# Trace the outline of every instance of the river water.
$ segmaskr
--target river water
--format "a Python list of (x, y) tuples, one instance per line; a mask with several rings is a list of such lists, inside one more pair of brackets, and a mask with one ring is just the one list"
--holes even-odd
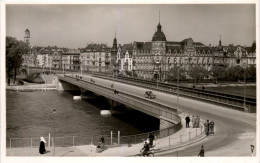
[(18, 138), (47, 136), (48, 134), (53, 132), (54, 120), (53, 108), (56, 108), (55, 119), (55, 135), (60, 137), (67, 136), (101, 135), (99, 134), (109, 135), (112, 130), (115, 134), (119, 130), (121, 135), (128, 135), (137, 134), (154, 130), (158, 130), (159, 126), (158, 120), (135, 110), (122, 106), (115, 109), (113, 115), (109, 117), (100, 116), (100, 110), (109, 108), (108, 104), (103, 97), (93, 95), (87, 100), (74, 101), (73, 98), (74, 93), (68, 92), (49, 91), (45, 92), (38, 91), (30, 92), (22, 92), (10, 91), (6, 90), (6, 102), (7, 138)]

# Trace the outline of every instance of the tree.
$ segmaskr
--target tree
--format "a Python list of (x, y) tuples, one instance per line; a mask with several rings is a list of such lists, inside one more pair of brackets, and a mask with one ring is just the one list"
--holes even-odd
[(219, 79), (223, 79), (225, 75), (226, 68), (222, 66), (213, 66), (211, 72), (212, 70), (212, 76), (215, 78), (216, 82), (217, 83)]
[(250, 65), (247, 69), (248, 75), (247, 77), (251, 80), (254, 80), (255, 82), (256, 78), (256, 67), (254, 65)]
[(202, 67), (196, 65), (195, 67), (191, 67), (189, 71), (189, 75), (194, 79), (197, 84), (199, 80), (204, 78), (205, 77), (209, 76), (206, 74), (208, 74), (207, 70), (206, 70)]
[[(178, 72), (177, 72), (180, 67), (181, 66), (177, 66), (172, 68), (168, 71), (167, 75), (167, 79), (171, 81), (177, 80), (178, 76)], [(185, 77), (184, 70), (185, 72), (184, 68), (181, 68), (179, 71), (179, 79), (185, 79)]]
[(22, 41), (18, 41), (16, 38), (12, 37), (6, 37), (6, 72), (8, 80), (9, 82), (11, 77), (14, 77), (14, 84), (16, 80), (16, 76), (23, 62), (23, 57), (21, 57), (29, 51), (29, 48), (27, 44)]

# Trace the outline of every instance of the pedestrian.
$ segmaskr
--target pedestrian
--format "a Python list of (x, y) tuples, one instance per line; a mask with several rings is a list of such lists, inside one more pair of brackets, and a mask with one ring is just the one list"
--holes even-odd
[(195, 116), (193, 115), (191, 120), (192, 122), (192, 127), (195, 128)]
[(103, 135), (101, 135), (100, 140), (100, 141), (103, 145), (105, 143), (105, 139), (104, 139)]
[(202, 146), (201, 145), (201, 149), (198, 155), (198, 156), (203, 157), (204, 157), (204, 147)]
[(186, 128), (189, 128), (189, 124), (190, 120), (189, 116), (187, 115), (185, 119), (186, 121)]
[(40, 141), (39, 152), (41, 154), (45, 154), (46, 153), (45, 144), (46, 142), (44, 138), (42, 137), (40, 137)]
[(202, 89), (205, 90), (205, 86), (203, 85)]
[(200, 126), (200, 119), (198, 115), (197, 116), (195, 120), (195, 128), (199, 128)]
[(200, 118), (201, 117), (197, 116), (198, 117), (197, 128), (200, 128)]
[(209, 125), (210, 130), (210, 134), (214, 134), (214, 124), (213, 120), (212, 120)]
[(115, 88), (114, 90), (114, 94), (117, 94), (117, 90)]
[(155, 138), (153, 134), (149, 134), (149, 138), (148, 136), (149, 142), (149, 146), (153, 146), (153, 142)]
[(208, 137), (209, 133), (209, 120), (208, 120), (206, 121), (205, 121), (204, 125), (205, 129), (204, 127), (205, 132), (205, 136), (206, 134)]

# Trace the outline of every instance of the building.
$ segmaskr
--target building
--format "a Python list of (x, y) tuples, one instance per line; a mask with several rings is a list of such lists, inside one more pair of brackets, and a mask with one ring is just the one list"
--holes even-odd
[[(167, 75), (169, 70), (182, 67), (188, 72), (191, 69), (198, 66), (210, 72), (213, 66), (226, 66), (230, 67), (240, 65), (238, 66), (249, 65), (255, 65), (256, 63), (255, 49), (239, 46), (241, 45), (233, 46), (222, 46), (221, 38), (218, 46), (207, 46), (199, 42), (194, 42), (192, 38), (188, 38), (183, 40), (179, 42), (175, 41), (167, 41), (165, 34), (163, 33), (161, 24), (159, 23), (157, 29), (152, 38), (152, 42), (133, 42), (133, 70), (137, 75), (139, 77), (146, 79), (158, 79), (163, 81), (167, 79)], [(188, 75), (186, 72), (186, 76)]]
[(80, 61), (81, 63), (80, 56), (80, 52), (78, 51), (73, 50), (66, 52), (62, 53), (61, 58), (61, 65), (62, 69), (67, 70), (81, 71), (80, 70)]
[(86, 48), (80, 50), (81, 66), (83, 71), (86, 72), (90, 72), (88, 71), (95, 72), (106, 72), (111, 71), (110, 63), (111, 61), (111, 55), (110, 50), (111, 50), (106, 44), (100, 43), (90, 43), (92, 44), (88, 44)]
[(25, 32), (24, 42), (29, 46), (30, 46), (30, 33), (29, 29), (26, 29)]
[(132, 59), (133, 54), (132, 54), (133, 49), (133, 45), (131, 44), (124, 44), (123, 46), (119, 45), (117, 54), (117, 58), (116, 63), (118, 63), (119, 73), (125, 74), (126, 72), (131, 71), (132, 71), (133, 67), (133, 57)]

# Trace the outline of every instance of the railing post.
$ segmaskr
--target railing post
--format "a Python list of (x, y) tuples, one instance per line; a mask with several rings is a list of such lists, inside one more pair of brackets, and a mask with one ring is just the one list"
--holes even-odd
[(113, 131), (111, 131), (111, 146), (113, 143)]
[(169, 138), (169, 148), (170, 146), (170, 136)]
[(93, 145), (93, 134), (91, 137), (91, 145)]
[(118, 145), (120, 145), (120, 131), (118, 131)]
[(49, 132), (48, 143), (48, 147), (50, 150), (50, 134)]
[(11, 143), (12, 139), (10, 137), (10, 150), (11, 148)]

